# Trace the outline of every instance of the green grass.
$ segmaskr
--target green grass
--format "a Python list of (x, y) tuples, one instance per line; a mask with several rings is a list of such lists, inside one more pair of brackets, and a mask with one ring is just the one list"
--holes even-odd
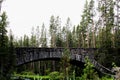
[(45, 76), (33, 75), (26, 75), (16, 74), (13, 76), (18, 77), (27, 78), (40, 79), (50, 79), (50, 77), (49, 76)]
[[(37, 79), (50, 79), (50, 76), (46, 76), (34, 75), (24, 75), (18, 74), (14, 74), (15, 78), (16, 77), (28, 78)], [(112, 78), (102, 77), (104, 78), (100, 79), (101, 80), (114, 80)]]

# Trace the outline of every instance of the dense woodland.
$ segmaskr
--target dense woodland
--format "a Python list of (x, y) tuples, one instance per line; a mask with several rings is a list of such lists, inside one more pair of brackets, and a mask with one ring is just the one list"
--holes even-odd
[[(89, 48), (100, 48), (101, 50), (96, 53), (95, 54), (95, 59), (100, 63), (106, 67), (111, 68), (112, 68), (112, 64), (113, 62), (118, 66), (120, 66), (120, 56), (119, 52), (120, 48), (120, 0), (100, 0), (96, 1), (97, 7), (95, 4), (95, 0), (90, 0), (90, 2), (86, 1), (86, 2), (84, 6), (83, 14), (81, 15), (81, 19), (79, 24), (72, 26), (70, 18), (67, 19), (65, 25), (61, 25), (61, 17), (52, 15), (50, 18), (50, 22), (49, 26), (45, 26), (44, 22), (41, 26), (33, 27), (31, 31), (31, 35), (25, 35), (19, 38), (15, 38), (10, 29), (9, 34), (8, 36), (7, 33), (7, 29), (6, 29), (8, 25), (7, 16), (5, 12), (4, 12), (0, 15), (1, 19), (0, 24), (0, 78), (5, 77), (5, 80), (11, 76), (9, 75), (15, 71), (19, 72), (19, 73), (23, 71), (30, 71), (42, 75), (46, 75), (51, 72), (56, 71), (64, 72), (67, 75), (73, 73), (73, 71), (76, 71), (76, 75), (78, 76), (82, 73), (80, 68), (69, 64), (69, 59), (67, 60), (63, 56), (63, 58), (60, 62), (56, 61), (41, 61), (33, 62), (23, 65), (19, 67), (15, 68), (15, 57), (14, 48), (17, 47), (51, 47), (55, 48), (59, 47), (70, 48), (68, 47)], [(63, 69), (66, 69), (65, 64), (69, 65), (67, 66), (67, 70), (65, 70)], [(65, 52), (69, 54), (69, 51)], [(62, 64), (64, 66), (59, 66)], [(66, 71), (68, 70), (69, 73)]]

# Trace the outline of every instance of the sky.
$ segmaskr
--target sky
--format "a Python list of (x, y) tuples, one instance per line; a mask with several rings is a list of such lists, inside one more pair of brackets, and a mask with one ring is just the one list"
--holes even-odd
[(80, 23), (81, 16), (85, 2), (87, 0), (5, 0), (2, 4), (2, 13), (4, 10), (7, 14), (9, 23), (8, 28), (8, 30), (11, 29), (14, 35), (17, 36), (23, 36), (24, 34), (29, 35), (31, 34), (31, 30), (33, 26), (34, 27), (40, 26), (40, 28), (43, 22), (44, 22), (44, 23), (47, 29), (49, 26), (50, 17), (53, 15), (55, 16), (59, 16), (61, 19), (63, 25), (64, 25), (68, 17), (70, 17), (72, 24), (72, 25), (76, 25)]

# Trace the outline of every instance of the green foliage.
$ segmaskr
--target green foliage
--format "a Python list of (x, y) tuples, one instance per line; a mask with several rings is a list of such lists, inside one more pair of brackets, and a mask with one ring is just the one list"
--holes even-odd
[(113, 62), (112, 61), (112, 66), (115, 67), (117, 67), (115, 63)]
[(3, 13), (0, 17), (1, 17), (0, 26), (0, 49), (3, 49), (1, 50), (6, 51), (8, 46), (8, 39), (7, 32), (6, 28), (8, 24), (7, 19), (6, 13), (4, 11)]
[(103, 77), (99, 80), (114, 80), (114, 79), (106, 76), (104, 77)]
[(80, 79), (81, 80), (99, 80), (99, 78), (96, 72), (94, 71), (93, 66), (89, 60), (87, 56), (86, 58), (85, 64), (85, 68), (83, 70), (83, 74)]
[(25, 34), (23, 40), (23, 44), (25, 47), (29, 47), (30, 46), (30, 42), (28, 41), (30, 41), (28, 36), (26, 35)]
[(70, 66), (71, 68), (70, 63), (70, 52), (68, 48), (65, 48), (63, 53), (62, 56), (61, 61), (62, 67), (61, 65), (61, 70), (64, 75), (65, 80), (66, 79), (69, 78), (69, 73), (70, 75), (69, 71), (70, 73)]
[(61, 80), (62, 79), (63, 80), (65, 76), (64, 75), (63, 73), (60, 73), (56, 71), (52, 72), (47, 76), (49, 76), (51, 80)]
[(61, 74), (59, 72), (55, 71), (53, 73), (52, 71), (49, 75), (52, 80), (55, 80), (59, 78), (57, 77)]
[(63, 47), (63, 42), (61, 38), (59, 37), (62, 35), (58, 34), (56, 38), (56, 46), (59, 47)]
[(47, 75), (50, 74), (50, 68), (46, 70), (45, 71), (45, 72)]
[[(1, 16), (0, 17), (1, 17), (0, 26), (0, 78), (2, 78), (2, 80), (6, 80), (10, 79), (10, 76), (12, 73), (14, 63), (13, 62), (14, 59), (12, 59), (13, 58), (14, 58), (13, 56), (14, 52), (14, 51), (12, 53), (12, 51), (13, 49), (14, 50), (13, 45), (13, 39), (11, 35), (10, 37), (10, 41), (8, 38), (7, 33), (7, 29), (6, 28), (8, 24), (7, 19), (6, 13), (4, 11)], [(12, 49), (11, 51), (10, 49), (11, 49)], [(12, 57), (12, 58), (11, 58), (11, 55)]]
[(24, 71), (19, 74), (23, 75), (34, 75), (34, 73), (30, 71)]

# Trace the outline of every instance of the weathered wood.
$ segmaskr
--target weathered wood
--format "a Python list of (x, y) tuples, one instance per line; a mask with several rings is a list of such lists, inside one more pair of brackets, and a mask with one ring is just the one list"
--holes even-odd
[[(64, 53), (64, 48), (36, 48), (32, 47), (34, 48), (26, 47), (20, 47), (15, 49), (16, 51), (16, 61), (17, 59), (16, 63), (17, 62), (16, 64), (17, 66), (30, 62), (38, 60), (49, 59), (58, 59), (62, 58), (62, 56)], [(94, 65), (94, 67), (103, 73), (109, 74), (113, 74), (113, 72), (107, 68), (106, 68), (100, 64), (95, 60), (93, 55), (94, 53), (97, 49), (87, 48), (71, 48), (69, 49), (70, 51), (70, 59), (76, 61), (82, 62), (85, 63), (85, 58), (88, 57), (93, 65)]]

